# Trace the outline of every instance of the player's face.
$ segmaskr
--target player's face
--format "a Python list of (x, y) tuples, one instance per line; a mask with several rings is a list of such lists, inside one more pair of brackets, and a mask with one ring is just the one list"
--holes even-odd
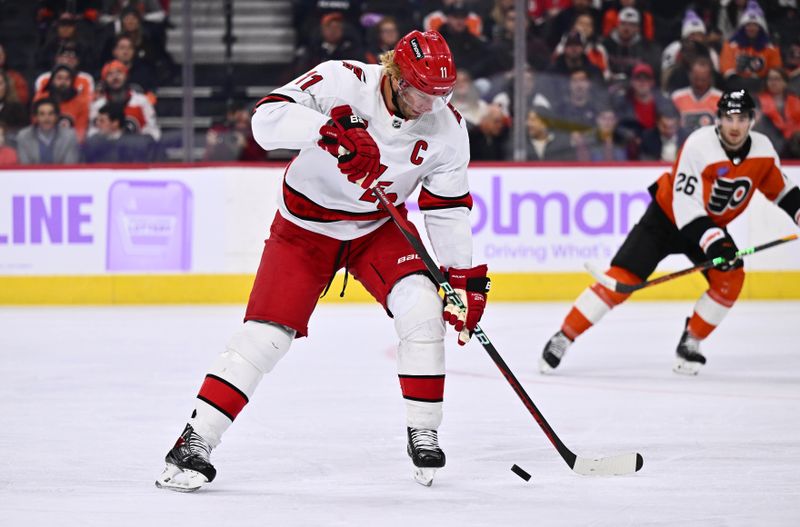
[(746, 114), (723, 114), (719, 121), (719, 128), (720, 134), (724, 142), (729, 146), (735, 149), (741, 147), (748, 137), (751, 121), (750, 117)]
[(400, 111), (409, 119), (416, 119), (426, 113), (440, 110), (446, 105), (447, 96), (436, 96), (425, 93), (419, 90), (404, 80), (400, 80), (397, 84), (398, 102)]

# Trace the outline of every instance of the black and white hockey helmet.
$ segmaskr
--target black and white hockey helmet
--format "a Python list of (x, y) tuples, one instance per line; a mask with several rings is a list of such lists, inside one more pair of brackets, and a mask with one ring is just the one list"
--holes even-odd
[(720, 117), (731, 114), (746, 114), (753, 120), (756, 106), (754, 101), (747, 91), (743, 89), (737, 90), (729, 90), (724, 92), (717, 104), (717, 116)]

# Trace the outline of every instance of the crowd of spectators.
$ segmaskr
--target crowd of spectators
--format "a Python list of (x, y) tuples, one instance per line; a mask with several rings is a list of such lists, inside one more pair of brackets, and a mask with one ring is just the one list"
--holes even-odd
[(0, 164), (61, 164), (85, 162), (151, 162), (163, 157), (158, 147), (161, 133), (154, 108), (158, 86), (168, 82), (175, 71), (175, 65), (166, 50), (168, 0), (40, 0), (28, 21), (36, 33), (37, 45), (28, 68), (14, 69), (13, 64), (23, 64), (21, 43), (0, 36)]
[[(717, 102), (724, 89), (748, 88), (760, 104), (755, 129), (768, 135), (784, 158), (800, 158), (800, 24), (797, 0), (672, 0), (668, 2), (639, 0), (541, 0), (529, 2), (525, 20), (527, 131), (526, 160), (582, 161), (674, 160), (685, 138), (698, 127), (713, 123)], [(514, 0), (426, 0), (404, 3), (404, 9), (390, 8), (387, 2), (298, 0), (296, 21), (299, 37), (295, 76), (324, 60), (347, 59), (378, 63), (378, 54), (392, 48), (401, 35), (412, 28), (437, 29), (447, 40), (459, 71), (453, 102), (469, 125), (472, 160), (512, 160), (509, 128), (513, 119), (513, 56), (516, 13)]]
[[(715, 120), (716, 104), (724, 89), (748, 88), (759, 104), (755, 129), (768, 135), (784, 158), (800, 158), (800, 26), (797, 0), (540, 0), (526, 3), (529, 11), (517, 14), (514, 0), (336, 0), (293, 0), (297, 52), (283, 78), (265, 79), (260, 84), (278, 85), (329, 59), (356, 60), (374, 64), (410, 29), (436, 29), (446, 37), (459, 71), (452, 102), (468, 122), (472, 160), (512, 160), (510, 127), (515, 113), (513, 67), (514, 31), (518, 15), (524, 17), (526, 61), (523, 83), (526, 103), (526, 159), (552, 161), (673, 161), (688, 133)], [(0, 163), (147, 162), (163, 159), (162, 133), (154, 110), (159, 86), (174, 80), (177, 70), (166, 49), (169, 0), (39, 0), (35, 5), (36, 50), (27, 72), (14, 69), (16, 49), (0, 33)], [(253, 140), (249, 125), (249, 101), (229, 101), (226, 112), (206, 131), (204, 160), (265, 160), (266, 155)]]

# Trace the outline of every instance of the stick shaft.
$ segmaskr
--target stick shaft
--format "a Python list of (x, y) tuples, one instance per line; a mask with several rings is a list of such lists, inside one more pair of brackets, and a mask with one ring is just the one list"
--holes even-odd
[[(638, 284), (624, 284), (617, 282), (614, 288), (617, 292), (628, 293), (663, 283), (692, 273), (709, 269), (725, 262), (725, 258), (717, 257), (689, 268), (662, 276), (652, 280), (642, 282)], [(749, 255), (798, 239), (798, 234), (792, 234), (760, 245), (740, 250), (736, 253), (737, 257), (741, 257)]]

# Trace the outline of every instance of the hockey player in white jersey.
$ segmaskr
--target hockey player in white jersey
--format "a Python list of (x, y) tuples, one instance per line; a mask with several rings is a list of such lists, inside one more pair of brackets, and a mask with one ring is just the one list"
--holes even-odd
[[(668, 254), (685, 254), (695, 265), (721, 256), (725, 262), (704, 272), (709, 287), (696, 303), (677, 346), (673, 370), (677, 373), (695, 375), (706, 362), (699, 345), (722, 321), (736, 301), (744, 283), (745, 272), (735, 243), (725, 227), (745, 210), (756, 189), (787, 213), (800, 226), (800, 189), (783, 174), (777, 153), (767, 137), (757, 132), (751, 132), (756, 104), (745, 90), (726, 91), (718, 103), (718, 124), (702, 127), (688, 137), (671, 171), (663, 174), (649, 189), (654, 199), (613, 258), (607, 274), (622, 283), (635, 284), (646, 280)], [(595, 324), (614, 307), (625, 301), (630, 295), (611, 290), (596, 282), (580, 295), (565, 318), (561, 327), (545, 345), (540, 361), (540, 371), (547, 373), (558, 367), (566, 351), (575, 339)]]
[[(467, 177), (469, 150), (466, 123), (448, 101), (455, 82), (456, 71), (448, 45), (438, 33), (413, 31), (401, 39), (394, 50), (382, 55), (380, 66), (351, 61), (327, 61), (258, 102), (251, 121), (255, 138), (264, 149), (300, 149), (286, 171), (279, 203), (249, 300), (244, 323), (209, 371), (199, 391), (194, 410), (179, 439), (166, 456), (167, 467), (155, 483), (162, 488), (192, 492), (216, 476), (209, 454), (250, 398), (261, 379), (288, 350), (293, 339), (308, 335), (308, 321), (320, 296), (326, 293), (336, 271), (342, 268), (365, 286), (393, 319), (398, 338), (397, 370), (407, 416), (407, 451), (412, 460), (417, 481), (430, 486), (435, 470), (444, 466), (446, 457), (439, 445), (437, 431), (441, 422), (445, 372), (444, 349), (445, 321), (456, 326), (459, 344), (467, 343), (484, 310), (489, 284), (486, 265), (473, 266), (469, 213), (472, 204)], [(465, 309), (443, 304), (436, 287), (419, 258), (372, 194), (370, 186), (379, 184), (404, 216), (406, 199), (421, 184), (419, 204), (433, 249), (454, 288), (463, 298)]]

